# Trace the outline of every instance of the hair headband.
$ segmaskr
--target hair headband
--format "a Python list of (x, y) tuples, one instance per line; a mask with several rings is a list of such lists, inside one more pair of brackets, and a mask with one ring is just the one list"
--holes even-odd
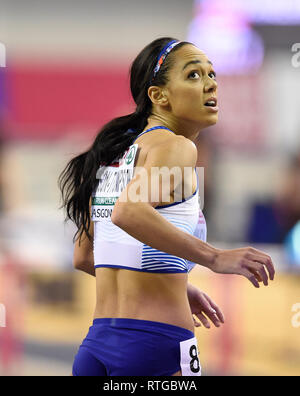
[(182, 41), (173, 40), (166, 44), (166, 45), (162, 50), (159, 55), (158, 58), (158, 60), (153, 72), (153, 76), (151, 80), (151, 82), (153, 81), (160, 69), (167, 56), (172, 50), (175, 46), (179, 44)]

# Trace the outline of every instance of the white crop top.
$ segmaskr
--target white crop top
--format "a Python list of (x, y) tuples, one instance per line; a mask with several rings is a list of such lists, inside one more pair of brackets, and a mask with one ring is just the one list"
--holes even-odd
[[(121, 193), (133, 176), (138, 144), (132, 144), (121, 158), (115, 161), (110, 166), (100, 166), (97, 175), (99, 179), (98, 188), (92, 193), (92, 220), (94, 224), (94, 267), (103, 267), (120, 268), (145, 272), (168, 273), (182, 273), (189, 272), (195, 264), (182, 258), (171, 255), (153, 248), (134, 238), (116, 225), (111, 222), (111, 215), (114, 205)], [(184, 200), (155, 208), (163, 217), (181, 230), (197, 237), (203, 241), (206, 241), (207, 228), (204, 216), (199, 205), (198, 187), (192, 196)], [(168, 129), (163, 127), (154, 127), (142, 133), (146, 133), (154, 129)]]

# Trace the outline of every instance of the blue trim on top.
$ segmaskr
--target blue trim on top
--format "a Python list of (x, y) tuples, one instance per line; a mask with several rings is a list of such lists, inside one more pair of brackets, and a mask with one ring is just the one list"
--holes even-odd
[(172, 130), (166, 127), (162, 126), (158, 126), (150, 128), (143, 132), (139, 134), (131, 144), (135, 144), (134, 143), (137, 139), (139, 137), (144, 134), (153, 130), (160, 129), (165, 129), (171, 131), (173, 134), (174, 132)]
[(198, 189), (198, 187), (193, 194), (189, 197), (180, 201), (169, 204), (168, 205), (156, 206), (155, 209), (157, 209), (169, 207), (176, 205), (177, 205), (186, 201), (187, 201), (193, 197), (197, 193)]
[(94, 265), (95, 268), (116, 268), (129, 270), (141, 272), (160, 273), (187, 273), (187, 266), (185, 270), (181, 270), (175, 268), (177, 267), (174, 265), (174, 268), (170, 269), (163, 270), (163, 269), (154, 270), (146, 269), (140, 269), (132, 267), (129, 267), (121, 265), (101, 264)]
[(196, 166), (195, 169), (197, 181), (197, 187), (195, 191), (191, 196), (187, 198), (182, 200), (183, 201), (174, 202), (170, 204), (166, 205), (158, 206), (155, 207), (155, 209), (165, 208), (173, 206), (184, 202), (192, 198), (198, 191), (199, 185), (198, 180), (198, 176), (196, 170)]

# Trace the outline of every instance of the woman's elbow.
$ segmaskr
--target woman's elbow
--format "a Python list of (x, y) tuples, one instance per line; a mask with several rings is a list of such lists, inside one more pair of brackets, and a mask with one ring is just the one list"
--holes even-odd
[(128, 225), (128, 219), (130, 218), (131, 214), (131, 205), (126, 205), (122, 204), (120, 205), (116, 204), (112, 212), (111, 216), (111, 220), (113, 224), (121, 228), (123, 228), (127, 223)]
[(74, 269), (81, 270), (84, 268), (84, 263), (82, 261), (74, 259), (73, 261), (73, 265)]

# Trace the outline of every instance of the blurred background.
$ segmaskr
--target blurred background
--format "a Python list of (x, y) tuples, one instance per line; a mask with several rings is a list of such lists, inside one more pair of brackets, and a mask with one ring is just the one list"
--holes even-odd
[(203, 211), (207, 221), (209, 243), (218, 247), (254, 246), (272, 256), (277, 272), (275, 279), (269, 286), (256, 289), (243, 277), (216, 275), (199, 267), (190, 273), (190, 281), (209, 294), (224, 311), (226, 322), (221, 328), (206, 329), (202, 327), (196, 331), (204, 375), (300, 375), (300, 56), (300, 2), (289, 0), (260, 1), (256, 0), (151, 0), (111, 0), (51, 0), (0, 0), (0, 375), (70, 375), (74, 356), (92, 321), (95, 299), (95, 283), (93, 277), (72, 269), (74, 226), (63, 222), (57, 178), (68, 160), (88, 147), (102, 125), (114, 117), (131, 112), (133, 105), (130, 97), (128, 73), (130, 64), (139, 51), (152, 40), (161, 36), (171, 36), (192, 42), (205, 51), (215, 66), (219, 88), (219, 124), (203, 131), (198, 139), (199, 165), (205, 168), (205, 195)]

